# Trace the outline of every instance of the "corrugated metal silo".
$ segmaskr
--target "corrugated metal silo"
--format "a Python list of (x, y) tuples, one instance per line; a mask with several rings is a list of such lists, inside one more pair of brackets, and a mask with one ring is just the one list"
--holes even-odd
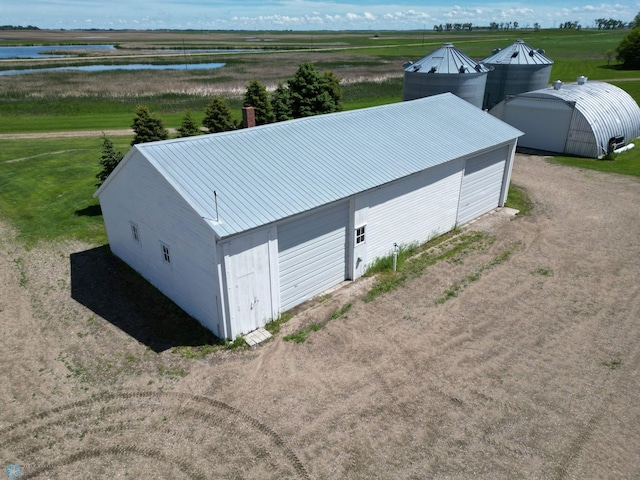
[(520, 39), (503, 49), (496, 49), (491, 56), (486, 58), (481, 62), (490, 70), (487, 76), (487, 80), (483, 108), (489, 109), (509, 96), (548, 87), (553, 61), (544, 55), (544, 50), (535, 50)]
[(452, 43), (447, 43), (429, 55), (414, 63), (408, 61), (404, 66), (403, 100), (411, 100), (448, 92), (452, 93), (481, 109), (483, 101), (488, 69), (459, 50)]

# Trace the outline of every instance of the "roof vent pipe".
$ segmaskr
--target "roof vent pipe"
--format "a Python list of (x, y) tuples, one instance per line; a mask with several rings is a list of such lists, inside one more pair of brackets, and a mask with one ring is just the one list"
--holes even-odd
[(584, 76), (580, 76), (578, 77), (577, 78), (577, 84), (580, 85), (584, 85), (586, 83), (587, 79), (588, 78)]
[(555, 80), (557, 81), (552, 82), (552, 85), (554, 90), (558, 90), (562, 87), (563, 83), (563, 82), (559, 80)]

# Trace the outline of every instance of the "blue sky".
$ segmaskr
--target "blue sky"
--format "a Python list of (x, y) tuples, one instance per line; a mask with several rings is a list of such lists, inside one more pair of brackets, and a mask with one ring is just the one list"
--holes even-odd
[(116, 29), (168, 29), (329, 30), (358, 29), (382, 30), (387, 29), (431, 29), (437, 24), (470, 22), (475, 25), (487, 25), (491, 22), (518, 22), (520, 27), (533, 26), (537, 21), (543, 28), (556, 27), (565, 21), (579, 21), (583, 27), (592, 26), (596, 18), (612, 18), (628, 22), (640, 11), (640, 0), (608, 3), (591, 3), (580, 0), (530, 0), (503, 2), (496, 0), (437, 0), (433, 1), (399, 0), (388, 2), (361, 0), (339, 1), (292, 0), (189, 0), (183, 1), (169, 0), (0, 0), (0, 25), (33, 25), (43, 28), (81, 29), (85, 28)]

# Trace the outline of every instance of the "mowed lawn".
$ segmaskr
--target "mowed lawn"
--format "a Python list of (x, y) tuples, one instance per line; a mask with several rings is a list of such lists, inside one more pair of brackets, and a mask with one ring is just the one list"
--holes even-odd
[[(96, 180), (95, 176), (100, 170), (101, 138), (92, 138), (17, 140), (0, 140), (0, 215), (11, 222), (18, 230), (19, 235), (29, 245), (41, 240), (48, 240), (60, 238), (73, 238), (97, 244), (106, 244), (106, 235), (97, 199), (93, 198)], [(126, 152), (130, 138), (115, 138), (117, 148)]]

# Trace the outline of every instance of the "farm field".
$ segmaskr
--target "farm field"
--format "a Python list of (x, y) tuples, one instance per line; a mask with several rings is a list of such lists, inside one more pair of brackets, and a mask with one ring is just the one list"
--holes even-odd
[[(360, 279), (299, 309), (272, 340), (254, 349), (225, 348), (110, 255), (96, 200), (92, 198), (100, 148), (99, 131), (109, 131), (119, 149), (127, 151), (133, 106), (147, 103), (174, 129), (185, 110), (203, 111), (210, 94), (219, 93), (239, 108), (242, 88), (254, 75), (269, 85), (291, 76), (300, 61), (310, 60), (345, 77), (345, 109), (400, 100), (402, 85), (397, 69), (407, 51), (414, 60), (447, 41), (478, 57), (519, 37), (548, 51), (567, 82), (582, 74), (595, 78), (614, 78), (638, 100), (638, 73), (607, 68), (603, 49), (614, 48), (622, 33), (540, 31), (496, 34), (481, 32), (450, 37), (430, 32), (366, 32), (290, 34), (266, 32), (236, 33), (103, 32), (110, 42), (151, 45), (237, 45), (241, 42), (307, 48), (312, 44), (323, 51), (281, 51), (277, 61), (253, 62), (271, 54), (239, 54), (226, 72), (172, 73), (39, 74), (28, 78), (0, 77), (0, 144), (0, 332), (2, 361), (0, 399), (0, 469), (19, 464), (24, 478), (310, 478), (314, 479), (465, 478), (637, 478), (640, 474), (640, 246), (640, 185), (637, 148), (622, 155), (623, 163), (600, 162), (615, 173), (590, 171), (588, 160), (560, 159), (581, 168), (557, 164), (549, 158), (518, 154), (512, 179), (530, 198), (533, 210), (526, 216), (489, 215), (463, 228), (457, 237), (439, 246), (440, 259), (396, 289), (365, 303), (376, 278)], [(34, 39), (3, 31), (2, 42), (63, 42), (79, 32), (40, 32)], [(308, 335), (302, 344), (283, 339), (303, 331)], [(209, 90), (186, 91), (187, 86), (205, 86)], [(563, 57), (552, 49), (568, 45)]]

